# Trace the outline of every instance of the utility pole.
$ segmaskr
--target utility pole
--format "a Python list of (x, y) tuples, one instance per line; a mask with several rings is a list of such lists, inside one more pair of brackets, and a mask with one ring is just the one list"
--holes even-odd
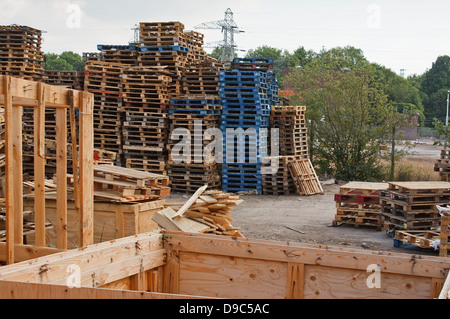
[(225, 17), (224, 20), (215, 21), (211, 22), (203, 23), (195, 27), (195, 29), (210, 29), (221, 30), (223, 34), (223, 41), (217, 43), (216, 46), (222, 49), (221, 61), (232, 61), (236, 55), (237, 46), (234, 39), (234, 35), (239, 33), (243, 33), (245, 31), (241, 31), (237, 25), (234, 20), (234, 15), (230, 8), (228, 8), (225, 13)]
[(131, 29), (134, 33), (133, 39), (128, 43), (131, 45), (136, 45), (140, 43), (140, 27), (139, 25), (135, 25), (135, 27)]

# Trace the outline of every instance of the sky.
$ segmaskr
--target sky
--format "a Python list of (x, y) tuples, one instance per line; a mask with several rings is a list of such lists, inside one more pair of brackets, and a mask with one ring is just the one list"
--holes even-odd
[(222, 40), (223, 35), (220, 30), (206, 30), (194, 28), (202, 23), (224, 19), (224, 12), (229, 8), (233, 11), (235, 22), (244, 33), (236, 34), (235, 39), (239, 49), (239, 56), (245, 55), (245, 51), (266, 45), (292, 52), (300, 46), (316, 51), (351, 45), (362, 50), (369, 61), (383, 65), (399, 74), (403, 68), (405, 75), (421, 74), (432, 67), (432, 63), (441, 55), (450, 55), (450, 1), (446, 0), (342, 0), (338, 1), (326, 0), (231, 0), (225, 1), (207, 0), (120, 0), (0, 0), (0, 25), (16, 24), (29, 26), (45, 31), (43, 35), (44, 41), (42, 48), (45, 53), (60, 53), (64, 51), (85, 52), (97, 52), (97, 44), (127, 44), (134, 36), (133, 28), (141, 22), (156, 22), (177, 21), (182, 22), (187, 30), (194, 30), (205, 34), (205, 43), (212, 43)]

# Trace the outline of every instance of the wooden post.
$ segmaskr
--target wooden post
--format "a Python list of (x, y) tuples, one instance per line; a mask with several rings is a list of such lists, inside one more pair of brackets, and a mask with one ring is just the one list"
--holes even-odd
[(34, 130), (34, 167), (35, 189), (35, 245), (39, 247), (45, 247), (45, 166), (46, 162), (45, 157), (45, 111), (46, 107), (45, 100), (45, 84), (39, 82), (38, 89), (38, 98), (37, 105), (34, 112), (35, 125)]
[(15, 177), (14, 164), (13, 139), (14, 129), (12, 121), (13, 113), (13, 106), (11, 88), (11, 84), (12, 80), (10, 76), (5, 76), (4, 79), (3, 85), (5, 105), (5, 136), (6, 142), (5, 149), (6, 167), (5, 171), (6, 177), (6, 192), (5, 196), (6, 202), (6, 262), (8, 265), (14, 263), (14, 249), (15, 245), (14, 238), (14, 213), (15, 209), (14, 196), (14, 181)]
[(93, 146), (94, 142), (93, 127), (93, 95), (87, 92), (80, 92), (80, 133), (79, 144), (80, 152), (79, 156), (80, 166), (79, 186), (80, 214), (80, 244), (82, 248), (94, 244), (93, 205), (94, 198), (93, 173)]
[(13, 143), (14, 172), (15, 176), (13, 180), (14, 206), (14, 240), (16, 244), (23, 244), (23, 170), (23, 157), (22, 152), (23, 148), (22, 133), (22, 106), (13, 106), (12, 111), (12, 119), (13, 133), (12, 137)]
[(305, 264), (288, 263), (287, 286), (286, 299), (304, 299), (304, 286), (305, 268)]
[(56, 156), (57, 176), (57, 211), (58, 216), (57, 231), (57, 248), (62, 249), (67, 249), (67, 175), (67, 109), (63, 108), (56, 109), (56, 132), (57, 152)]

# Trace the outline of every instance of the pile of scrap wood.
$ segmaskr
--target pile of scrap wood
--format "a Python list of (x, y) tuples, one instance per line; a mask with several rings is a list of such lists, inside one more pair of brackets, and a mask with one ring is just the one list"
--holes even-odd
[[(171, 190), (169, 186), (169, 178), (164, 175), (160, 175), (106, 164), (104, 165), (94, 165), (94, 199), (98, 202), (135, 203), (145, 201), (157, 200), (161, 198), (169, 197)], [(73, 175), (68, 175), (69, 179), (68, 183), (69, 187), (74, 187), (75, 181)]]
[(154, 214), (153, 220), (166, 230), (193, 233), (205, 233), (243, 238), (240, 228), (231, 226), (233, 219), (228, 215), (233, 212), (233, 208), (243, 202), (238, 196), (234, 196), (220, 191), (206, 191), (207, 186), (203, 186), (184, 204), (166, 204), (166, 209)]

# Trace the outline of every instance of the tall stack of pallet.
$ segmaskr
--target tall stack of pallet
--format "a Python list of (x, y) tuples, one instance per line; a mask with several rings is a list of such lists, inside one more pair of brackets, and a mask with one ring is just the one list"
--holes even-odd
[[(295, 182), (289, 169), (289, 163), (295, 160), (300, 161), (307, 160), (309, 156), (308, 147), (307, 145), (308, 141), (305, 112), (307, 107), (301, 106), (284, 106), (274, 105), (271, 110), (270, 123), (270, 129), (279, 129), (278, 138), (272, 142), (272, 136), (268, 140), (269, 150), (278, 148), (280, 168), (275, 174), (267, 174), (263, 175), (263, 193), (266, 195), (291, 195), (293, 189), (297, 192)], [(263, 165), (267, 167), (273, 164), (269, 162)]]
[(361, 227), (365, 227), (374, 228), (380, 232), (383, 228), (384, 223), (381, 215), (380, 198), (380, 191), (384, 191), (388, 189), (388, 184), (384, 183), (353, 182), (340, 187), (340, 193), (335, 195), (335, 199), (337, 211), (333, 222), (333, 226), (339, 226), (343, 224), (347, 225), (351, 225), (356, 228)]
[[(223, 112), (221, 126), (225, 141), (224, 148), (224, 162), (222, 170), (222, 180), (224, 192), (249, 191), (255, 191), (262, 195), (262, 173), (261, 158), (267, 156), (267, 143), (271, 102), (268, 98), (268, 87), (267, 83), (270, 76), (267, 72), (241, 70), (237, 64), (237, 69), (221, 72), (220, 95), (223, 106)], [(236, 130), (244, 129), (245, 134), (239, 134)]]
[(166, 174), (167, 151), (165, 149), (168, 136), (168, 118), (167, 107), (169, 103), (169, 94), (168, 90), (172, 79), (169, 73), (162, 69), (158, 69), (139, 67), (126, 67), (124, 73), (124, 84), (123, 95), (124, 103), (123, 108), (125, 120), (123, 124), (124, 143), (123, 148), (125, 164), (127, 168), (132, 168), (158, 174)]
[(29, 27), (12, 25), (10, 26), (0, 26), (0, 73), (2, 74), (15, 76), (30, 80), (41, 80), (44, 60), (43, 52), (41, 51), (42, 37), (42, 31)]
[(84, 75), (82, 72), (74, 71), (63, 71), (45, 70), (41, 73), (43, 74), (42, 80), (46, 83), (51, 85), (60, 86), (77, 90), (82, 90), (84, 87)]
[(140, 22), (140, 41), (141, 47), (138, 56), (138, 65), (144, 67), (157, 67), (164, 68), (170, 72), (172, 77), (172, 81), (168, 91), (172, 96), (176, 96), (182, 94), (182, 77), (184, 69), (189, 60), (189, 50), (188, 46), (189, 42), (184, 30), (184, 25), (179, 22), (165, 22), (150, 23)]
[(216, 60), (207, 58), (209, 59), (200, 60), (190, 63), (183, 72), (183, 92), (185, 95), (202, 96), (219, 95), (219, 83), (220, 71), (224, 71), (224, 65)]
[(119, 158), (122, 153), (122, 121), (121, 110), (123, 102), (122, 94), (123, 90), (123, 64), (109, 63), (98, 61), (91, 61), (85, 64), (85, 74), (84, 89), (94, 94), (94, 147), (108, 151), (114, 152), (118, 154)]
[(189, 145), (183, 145), (189, 153), (187, 157), (183, 156), (177, 147), (181, 141), (178, 134), (170, 138), (167, 146), (169, 153), (168, 172), (171, 182), (171, 186), (174, 191), (189, 193), (194, 193), (202, 186), (207, 185), (213, 189), (219, 188), (221, 184), (221, 174), (219, 170), (219, 165), (215, 159), (216, 154), (214, 150), (209, 154), (205, 154), (206, 147), (213, 141), (204, 139), (205, 133), (208, 129), (217, 129), (219, 124), (222, 106), (220, 99), (216, 96), (209, 97), (205, 96), (196, 99), (192, 96), (185, 96), (184, 98), (171, 100), (169, 114), (170, 132), (177, 133), (177, 130), (184, 135), (183, 130), (188, 135), (183, 137), (183, 143), (187, 140)]
[(439, 226), (441, 219), (437, 205), (445, 206), (450, 204), (450, 183), (444, 182), (391, 182), (387, 190), (380, 191), (381, 213), (386, 229), (391, 231), (400, 230), (432, 230)]

